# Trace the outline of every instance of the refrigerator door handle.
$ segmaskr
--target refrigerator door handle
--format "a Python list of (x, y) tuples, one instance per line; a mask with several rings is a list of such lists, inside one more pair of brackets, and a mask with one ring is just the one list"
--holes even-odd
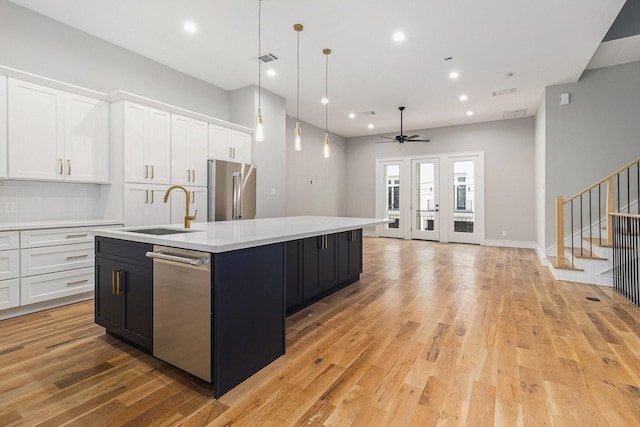
[(233, 202), (232, 209), (232, 220), (242, 219), (241, 193), (241, 176), (240, 172), (233, 172), (232, 177), (232, 184), (233, 190), (232, 198)]

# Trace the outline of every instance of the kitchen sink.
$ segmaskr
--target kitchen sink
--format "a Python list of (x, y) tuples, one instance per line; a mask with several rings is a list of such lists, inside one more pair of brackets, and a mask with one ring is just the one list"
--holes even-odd
[(162, 235), (177, 234), (194, 232), (199, 230), (174, 229), (166, 228), (146, 228), (148, 229), (128, 230), (122, 230), (128, 232), (148, 234), (155, 235)]

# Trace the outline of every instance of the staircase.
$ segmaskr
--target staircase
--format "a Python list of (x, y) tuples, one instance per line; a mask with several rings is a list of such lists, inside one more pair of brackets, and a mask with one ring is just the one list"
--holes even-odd
[(614, 229), (613, 218), (618, 214), (627, 216), (640, 217), (640, 206), (638, 202), (640, 195), (640, 159), (637, 159), (577, 194), (567, 199), (558, 196), (556, 202), (556, 243), (555, 248), (556, 256), (548, 256), (551, 271), (555, 279), (613, 287), (616, 278), (615, 274), (619, 275), (620, 269), (614, 269)]

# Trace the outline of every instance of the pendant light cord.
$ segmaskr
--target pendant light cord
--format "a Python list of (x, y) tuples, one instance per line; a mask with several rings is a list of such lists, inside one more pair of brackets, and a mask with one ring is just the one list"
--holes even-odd
[(328, 105), (329, 101), (328, 94), (328, 54), (325, 54), (325, 100), (326, 98), (327, 102), (325, 105), (325, 133), (328, 133)]
[(296, 116), (296, 120), (298, 123), (299, 119), (299, 109), (300, 87), (300, 31), (297, 31), (297, 97)]
[(259, 4), (258, 29), (258, 56), (259, 72), (258, 87), (259, 85), (258, 92), (258, 107), (260, 110), (261, 104), (261, 62), (262, 62), (260, 58), (261, 54), (261, 6), (262, 0), (258, 0)]

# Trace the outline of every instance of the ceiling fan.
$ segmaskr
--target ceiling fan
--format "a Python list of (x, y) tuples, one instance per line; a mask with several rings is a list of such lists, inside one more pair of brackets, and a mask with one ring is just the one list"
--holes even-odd
[(415, 139), (418, 138), (424, 138), (419, 135), (415, 135), (409, 136), (403, 134), (403, 112), (405, 108), (404, 106), (399, 107), (401, 117), (400, 118), (400, 135), (396, 135), (395, 137), (381, 137), (389, 141), (378, 141), (378, 143), (397, 142), (401, 144), (407, 142), (429, 142), (432, 140), (426, 139)]

